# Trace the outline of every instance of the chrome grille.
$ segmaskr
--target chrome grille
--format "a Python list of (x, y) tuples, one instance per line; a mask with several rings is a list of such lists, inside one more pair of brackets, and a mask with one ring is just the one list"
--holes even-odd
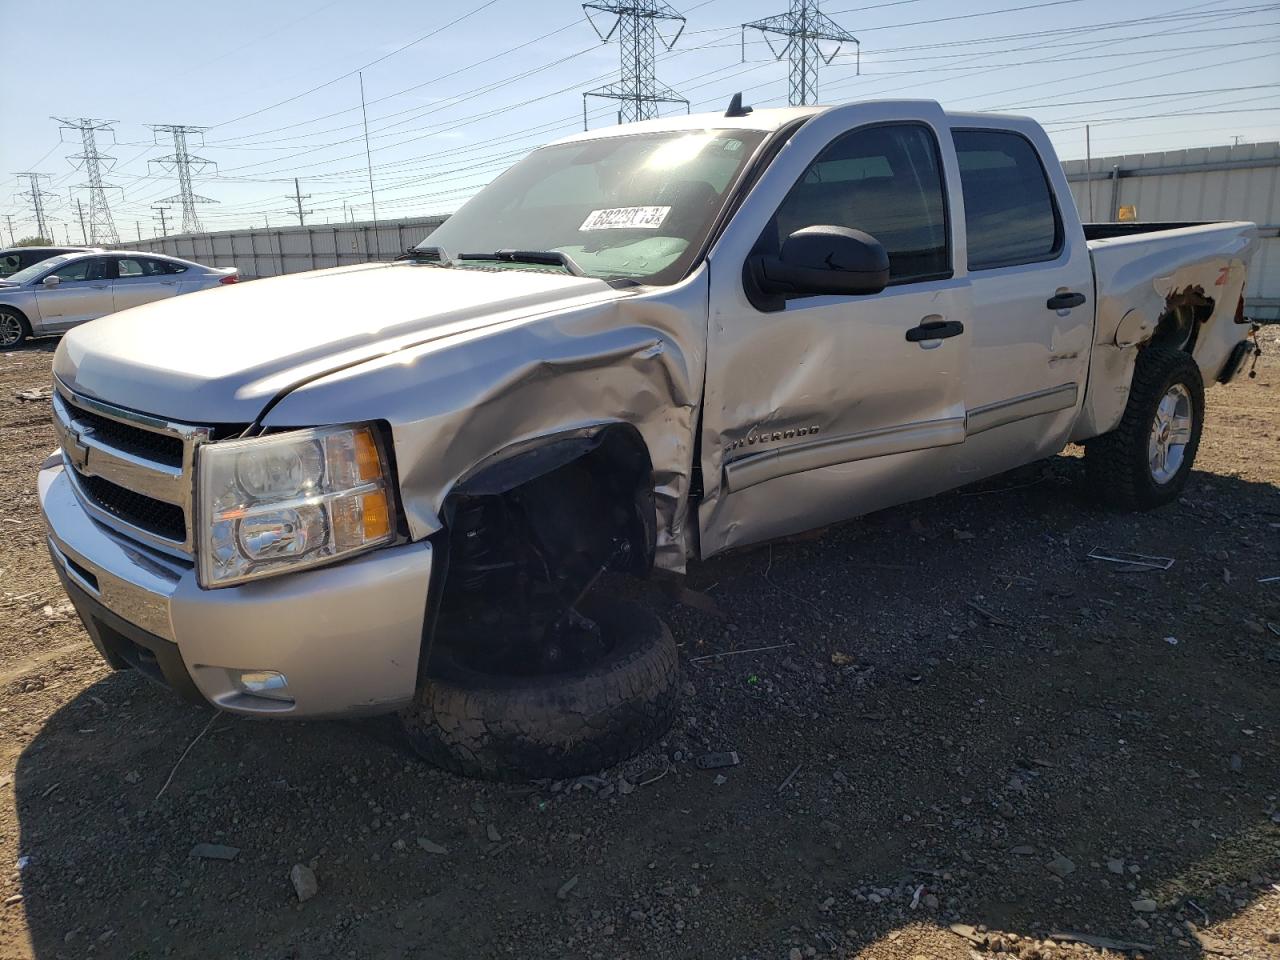
[(76, 393), (56, 378), (52, 417), (72, 485), (79, 500), (97, 520), (139, 541), (176, 555), (190, 556), (193, 552), (193, 470), (196, 446), (210, 438), (210, 428), (173, 422), (121, 408)]

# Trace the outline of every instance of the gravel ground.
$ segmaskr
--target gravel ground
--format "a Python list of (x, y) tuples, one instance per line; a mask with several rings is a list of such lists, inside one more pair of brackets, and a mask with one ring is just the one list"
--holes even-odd
[[(19, 401), (18, 392), (48, 386), (50, 343), (0, 357), (0, 957), (483, 957), (929, 958), (1098, 956), (1093, 939), (1111, 956), (1280, 958), (1280, 583), (1257, 582), (1280, 573), (1280, 347), (1272, 328), (1258, 378), (1212, 391), (1198, 470), (1181, 503), (1144, 516), (1115, 515), (1090, 506), (1078, 493), (1079, 460), (1069, 455), (942, 497), (696, 566), (683, 585), (623, 586), (662, 613), (683, 648), (686, 704), (667, 740), (625, 766), (571, 782), (502, 787), (455, 778), (412, 759), (388, 722), (271, 724), (212, 714), (99, 662), (64, 599), (45, 553), (34, 493), (35, 467), (53, 446), (46, 400)], [(1175, 558), (1171, 570), (1135, 572), (1084, 558), (1094, 545)], [(693, 761), (708, 751), (738, 751), (740, 765), (703, 771)], [(777, 649), (706, 659), (720, 653), (778, 645)]]

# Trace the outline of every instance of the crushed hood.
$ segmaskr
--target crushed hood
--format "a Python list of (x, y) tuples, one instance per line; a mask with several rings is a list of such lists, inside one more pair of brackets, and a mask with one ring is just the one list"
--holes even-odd
[(110, 403), (170, 419), (199, 423), (245, 423), (253, 420), (272, 397), (305, 379), (426, 341), (511, 322), (563, 307), (618, 297), (620, 293), (601, 280), (538, 271), (450, 269), (406, 262), (337, 268), (226, 286), (141, 306), (90, 322), (68, 332), (57, 349), (53, 371), (72, 389)]

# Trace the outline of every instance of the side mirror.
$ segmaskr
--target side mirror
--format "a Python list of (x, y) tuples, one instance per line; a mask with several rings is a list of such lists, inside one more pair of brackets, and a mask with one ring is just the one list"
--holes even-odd
[(42, 279), (42, 284), (46, 287), (52, 288), (58, 286), (60, 282), (60, 278), (55, 274), (51, 274)]
[(882, 291), (889, 282), (889, 259), (884, 247), (874, 237), (860, 230), (831, 225), (815, 225), (793, 232), (783, 243), (778, 256), (763, 255), (750, 258), (748, 262), (747, 291), (763, 295), (755, 305), (761, 309), (780, 310), (787, 298), (820, 295), (869, 295)]

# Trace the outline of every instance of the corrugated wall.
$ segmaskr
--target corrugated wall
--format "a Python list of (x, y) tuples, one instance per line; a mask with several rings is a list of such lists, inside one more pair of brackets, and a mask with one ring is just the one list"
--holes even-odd
[(442, 215), (379, 222), (376, 231), (372, 222), (273, 228), (188, 235), (175, 235), (119, 245), (123, 249), (139, 249), (168, 254), (215, 267), (237, 267), (244, 278), (258, 278), (362, 262), (374, 259), (390, 260), (418, 243), (448, 217)]
[(1260, 319), (1280, 320), (1280, 142), (1261, 143), (1128, 155), (1093, 159), (1091, 170), (1084, 160), (1069, 161), (1063, 164), (1082, 218), (1099, 222), (1116, 221), (1122, 206), (1136, 206), (1137, 220), (1148, 221), (1248, 220), (1258, 223), (1262, 240), (1253, 261), (1246, 293), (1247, 314)]

